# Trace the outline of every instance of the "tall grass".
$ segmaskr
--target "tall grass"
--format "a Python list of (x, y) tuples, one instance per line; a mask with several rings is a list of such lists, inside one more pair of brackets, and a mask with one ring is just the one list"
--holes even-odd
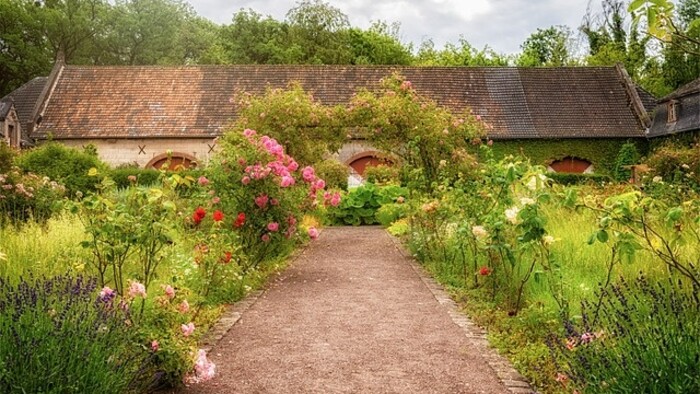
[(82, 224), (75, 216), (64, 215), (59, 217), (53, 218), (44, 224), (28, 223), (19, 228), (8, 226), (0, 229), (0, 250), (4, 257), (0, 262), (0, 277), (13, 281), (22, 276), (26, 276), (30, 273), (38, 277), (43, 275), (48, 277), (65, 274), (69, 272), (82, 272), (87, 254), (79, 245), (85, 238)]

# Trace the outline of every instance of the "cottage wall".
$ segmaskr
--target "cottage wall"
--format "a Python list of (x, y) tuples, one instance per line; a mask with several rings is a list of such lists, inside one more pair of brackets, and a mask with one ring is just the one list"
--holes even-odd
[(91, 144), (97, 148), (100, 159), (114, 167), (127, 164), (135, 164), (142, 168), (147, 166), (152, 160), (162, 157), (170, 150), (174, 156), (184, 156), (202, 162), (207, 162), (216, 149), (214, 139), (210, 138), (196, 138), (191, 139), (179, 138), (162, 138), (160, 139), (62, 139), (61, 142), (70, 147), (81, 149)]

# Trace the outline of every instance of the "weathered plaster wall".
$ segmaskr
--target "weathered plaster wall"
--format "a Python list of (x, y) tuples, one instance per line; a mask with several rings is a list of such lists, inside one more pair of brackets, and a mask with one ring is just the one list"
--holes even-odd
[(80, 149), (90, 144), (96, 147), (100, 158), (111, 166), (116, 166), (126, 164), (136, 164), (143, 169), (152, 159), (164, 154), (170, 150), (175, 154), (183, 154), (203, 162), (208, 161), (214, 151), (210, 148), (215, 145), (214, 140), (210, 138), (204, 139), (181, 139), (97, 139), (63, 140), (59, 141), (69, 146)]

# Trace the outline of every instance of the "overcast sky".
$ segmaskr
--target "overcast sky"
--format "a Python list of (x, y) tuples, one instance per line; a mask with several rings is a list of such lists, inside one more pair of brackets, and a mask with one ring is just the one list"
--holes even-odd
[[(404, 43), (414, 43), (414, 49), (425, 39), (433, 39), (438, 49), (448, 42), (456, 43), (461, 36), (478, 49), (488, 45), (498, 52), (507, 54), (519, 52), (521, 43), (538, 28), (546, 28), (553, 25), (568, 25), (578, 35), (577, 29), (583, 19), (590, 1), (594, 11), (599, 11), (601, 0), (403, 0), (325, 0), (348, 15), (352, 27), (367, 28), (374, 19), (389, 22), (401, 22), (401, 38)], [(250, 8), (264, 15), (269, 15), (278, 20), (284, 20), (287, 11), (295, 6), (296, 0), (189, 0), (199, 14), (218, 23), (230, 23), (232, 14), (243, 8)]]

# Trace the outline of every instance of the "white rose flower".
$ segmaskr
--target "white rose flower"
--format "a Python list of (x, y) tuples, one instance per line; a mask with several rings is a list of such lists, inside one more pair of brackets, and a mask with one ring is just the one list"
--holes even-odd
[(517, 217), (520, 210), (521, 209), (516, 206), (510, 208), (505, 210), (505, 215), (507, 220), (512, 224), (516, 224), (518, 223), (518, 219)]
[(662, 182), (662, 177), (657, 175), (658, 176), (653, 177), (652, 180), (654, 183), (658, 183)]

